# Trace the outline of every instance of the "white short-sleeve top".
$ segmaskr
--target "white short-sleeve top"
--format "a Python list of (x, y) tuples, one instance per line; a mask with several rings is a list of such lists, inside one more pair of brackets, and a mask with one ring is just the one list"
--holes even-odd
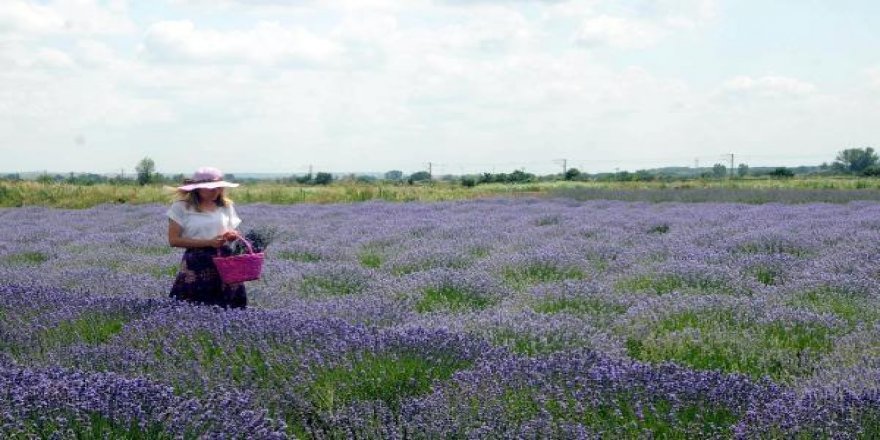
[(167, 216), (182, 227), (182, 232), (181, 236), (184, 238), (205, 239), (210, 239), (217, 236), (228, 230), (234, 229), (242, 222), (231, 204), (223, 207), (218, 207), (214, 212), (199, 212), (192, 208), (187, 208), (185, 201), (176, 201), (171, 206), (167, 212)]

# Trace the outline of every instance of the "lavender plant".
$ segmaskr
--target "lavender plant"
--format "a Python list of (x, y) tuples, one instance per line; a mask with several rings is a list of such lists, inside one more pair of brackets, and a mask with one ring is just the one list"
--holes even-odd
[(766, 205), (550, 200), (524, 198), (433, 203), (274, 206), (241, 205), (240, 214), (266, 225), (257, 249), (273, 248), (262, 279), (249, 285), (252, 308), (240, 312), (181, 304), (166, 297), (181, 256), (158, 228), (166, 206), (101, 206), (81, 211), (40, 208), (0, 209), (0, 301), (0, 390), (0, 434), (7, 437), (296, 438), (871, 438), (878, 433), (877, 393), (880, 388), (880, 253), (880, 205), (874, 203)]

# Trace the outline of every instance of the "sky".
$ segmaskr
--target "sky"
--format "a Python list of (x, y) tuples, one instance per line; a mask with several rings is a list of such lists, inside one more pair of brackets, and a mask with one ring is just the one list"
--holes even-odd
[(159, 173), (188, 173), (207, 164), (231, 173), (380, 172), (399, 169), (407, 173), (430, 169), (435, 175), (522, 170), (543, 175), (574, 167), (589, 173), (670, 166), (709, 167), (716, 163), (757, 166), (815, 165), (831, 161), (844, 148), (880, 147), (880, 3), (875, 0), (23, 0), (0, 0), (0, 172), (58, 172), (131, 173), (142, 158), (153, 158)]

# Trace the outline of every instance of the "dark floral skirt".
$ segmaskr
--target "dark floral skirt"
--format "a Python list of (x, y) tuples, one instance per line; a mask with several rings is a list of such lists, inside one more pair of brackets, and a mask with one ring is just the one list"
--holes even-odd
[(170, 296), (177, 299), (208, 305), (216, 305), (226, 308), (245, 308), (247, 304), (246, 290), (243, 283), (233, 283), (229, 284), (223, 283), (211, 258), (217, 255), (217, 250), (213, 248), (190, 248), (185, 251), (182, 258), (180, 269), (171, 289)]

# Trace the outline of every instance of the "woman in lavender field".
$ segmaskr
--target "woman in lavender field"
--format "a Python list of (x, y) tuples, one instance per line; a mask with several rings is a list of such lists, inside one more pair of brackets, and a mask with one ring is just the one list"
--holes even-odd
[(170, 246), (185, 248), (180, 268), (172, 287), (170, 296), (182, 300), (227, 308), (245, 308), (247, 303), (246, 291), (243, 283), (223, 283), (212, 259), (219, 251), (225, 255), (229, 251), (226, 242), (240, 236), (236, 228), (241, 222), (230, 199), (225, 196), (223, 188), (239, 186), (223, 180), (222, 173), (216, 168), (204, 167), (198, 169), (191, 179), (185, 180), (184, 185), (177, 188), (177, 198), (168, 211), (168, 238)]

